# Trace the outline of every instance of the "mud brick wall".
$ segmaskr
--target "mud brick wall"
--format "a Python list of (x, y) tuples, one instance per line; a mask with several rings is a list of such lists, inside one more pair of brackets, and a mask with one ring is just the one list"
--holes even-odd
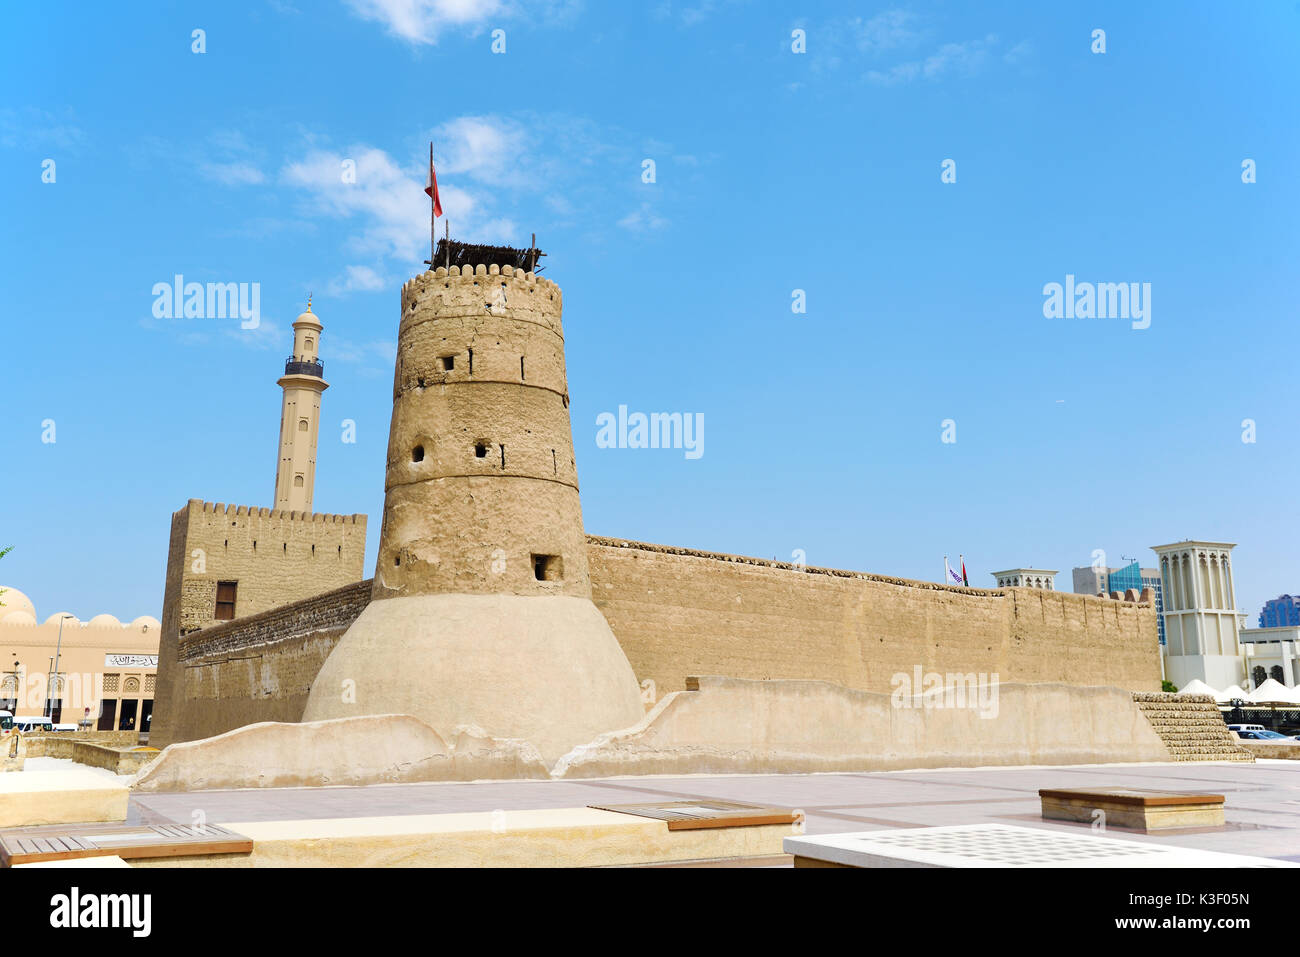
[(687, 675), (722, 675), (746, 678), (807, 678), (831, 681), (853, 689), (890, 692), (892, 676), (922, 671), (997, 674), (1002, 681), (1111, 685), (1133, 691), (1159, 691), (1160, 682), (1155, 611), (1151, 606), (1035, 589), (972, 589), (829, 569), (798, 568), (790, 564), (589, 536), (589, 558), (594, 601), (605, 615), (639, 679), (653, 679), (658, 695), (684, 689)]

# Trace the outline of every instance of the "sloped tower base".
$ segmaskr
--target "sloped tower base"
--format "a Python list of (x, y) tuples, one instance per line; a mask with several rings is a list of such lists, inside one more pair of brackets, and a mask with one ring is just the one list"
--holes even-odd
[(634, 673), (602, 614), (589, 599), (567, 596), (437, 594), (373, 600), (338, 642), (313, 683), (302, 721), (384, 714), (410, 714), (428, 723), (448, 740), (457, 726), (472, 725), (497, 738), (521, 738), (535, 745), (548, 765), (577, 745), (586, 744), (601, 733), (628, 728), (643, 719), (644, 711)]

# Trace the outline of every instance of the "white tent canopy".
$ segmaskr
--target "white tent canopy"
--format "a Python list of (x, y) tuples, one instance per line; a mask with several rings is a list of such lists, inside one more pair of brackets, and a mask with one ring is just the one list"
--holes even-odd
[(1192, 679), (1183, 687), (1178, 690), (1177, 695), (1209, 695), (1217, 697), (1218, 692), (1207, 684), (1198, 679)]
[(1249, 701), (1256, 704), (1276, 702), (1285, 703), (1300, 703), (1300, 695), (1295, 688), (1288, 688), (1272, 678), (1268, 678), (1254, 691), (1248, 697)]
[(1249, 696), (1245, 691), (1235, 684), (1214, 695), (1217, 703), (1228, 703), (1235, 699), (1249, 700)]

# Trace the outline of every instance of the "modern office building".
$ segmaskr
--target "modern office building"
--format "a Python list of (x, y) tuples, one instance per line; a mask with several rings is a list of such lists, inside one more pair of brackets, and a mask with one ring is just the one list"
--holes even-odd
[(1258, 618), (1258, 627), (1262, 629), (1300, 626), (1300, 598), (1287, 594), (1266, 602)]

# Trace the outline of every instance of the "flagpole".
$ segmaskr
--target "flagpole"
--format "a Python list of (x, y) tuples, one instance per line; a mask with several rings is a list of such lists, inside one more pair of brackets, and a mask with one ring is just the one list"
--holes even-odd
[[(438, 250), (438, 198), (430, 191), (429, 198), (429, 268), (433, 269), (438, 263), (434, 263), (434, 256)], [(429, 185), (433, 186), (433, 140), (429, 139)]]

